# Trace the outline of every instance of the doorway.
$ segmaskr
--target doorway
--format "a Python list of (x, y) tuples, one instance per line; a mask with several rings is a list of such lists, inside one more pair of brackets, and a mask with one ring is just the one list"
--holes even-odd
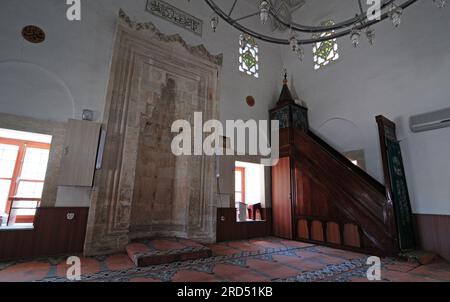
[(265, 202), (265, 186), (264, 165), (237, 161), (235, 163), (235, 199), (236, 215), (237, 222), (242, 222), (261, 221), (265, 219), (262, 209)]

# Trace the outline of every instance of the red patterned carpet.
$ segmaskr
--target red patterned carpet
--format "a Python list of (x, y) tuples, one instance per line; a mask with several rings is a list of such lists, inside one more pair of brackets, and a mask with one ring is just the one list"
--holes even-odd
[[(238, 241), (208, 245), (213, 255), (209, 257), (137, 268), (126, 253), (100, 257), (87, 258), (81, 257), (82, 281), (115, 282), (205, 282), (249, 281), (300, 282), (328, 281), (337, 282), (367, 282), (366, 273), (368, 267), (366, 263), (368, 256), (356, 253), (303, 243), (272, 238), (265, 238), (252, 240)], [(66, 257), (58, 257), (16, 262), (0, 263), (0, 281), (24, 281), (63, 282), (68, 281), (65, 277), (67, 268)], [(382, 260), (382, 281), (402, 282), (429, 281), (450, 281), (450, 263), (440, 261), (424, 266), (389, 258)]]

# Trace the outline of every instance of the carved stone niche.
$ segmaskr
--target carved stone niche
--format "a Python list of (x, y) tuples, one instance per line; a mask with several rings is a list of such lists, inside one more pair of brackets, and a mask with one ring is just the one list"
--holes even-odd
[(123, 250), (130, 239), (161, 236), (177, 236), (207, 242), (215, 242), (216, 226), (214, 158), (206, 156), (175, 157), (171, 151), (172, 132), (170, 127), (175, 120), (181, 119), (193, 122), (194, 112), (202, 112), (204, 121), (218, 118), (219, 76), (223, 57), (211, 55), (203, 46), (189, 46), (179, 35), (167, 36), (159, 32), (152, 23), (134, 23), (122, 10), (119, 16), (105, 112), (104, 126), (107, 130), (107, 135), (102, 169), (97, 172), (88, 223), (84, 254), (91, 255), (104, 254)]

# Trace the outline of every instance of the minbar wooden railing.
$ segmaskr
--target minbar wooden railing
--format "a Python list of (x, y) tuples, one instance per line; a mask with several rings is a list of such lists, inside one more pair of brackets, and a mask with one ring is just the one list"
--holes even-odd
[(358, 250), (362, 248), (361, 242), (363, 237), (362, 230), (354, 221), (336, 221), (327, 217), (313, 216), (297, 215), (298, 221), (297, 239), (327, 245), (344, 247), (351, 250)]
[(321, 138), (312, 131), (308, 129), (308, 135), (317, 143), (324, 149), (335, 159), (341, 163), (345, 168), (350, 170), (356, 174), (373, 187), (378, 190), (381, 194), (385, 194), (386, 190), (385, 186), (380, 183), (366, 172), (358, 166), (354, 164), (346, 157), (327, 143)]
[(387, 188), (353, 163), (309, 129), (308, 109), (294, 102), (287, 85), (286, 79), (276, 108), (270, 110), (270, 119), (280, 121), (279, 141), (280, 145), (280, 160), (277, 166), (272, 168), (272, 206), (273, 232), (275, 236), (323, 244), (335, 247), (354, 250), (376, 255), (394, 255), (399, 251), (398, 236), (392, 200), (387, 197)]
[[(329, 221), (335, 223), (339, 228), (340, 240), (328, 240), (326, 234), (322, 237), (322, 242), (372, 253), (377, 254), (395, 254), (397, 247), (397, 241), (394, 222), (385, 194), (384, 186), (378, 183), (349, 161), (337, 155), (337, 151), (332, 151), (329, 145), (324, 146), (324, 142), (311, 134), (295, 130), (294, 135), (293, 155), (295, 162), (297, 177), (297, 193), (295, 205), (297, 214), (297, 223), (301, 223), (306, 217), (308, 221), (318, 221), (322, 223), (322, 233), (327, 234)], [(345, 226), (352, 227), (358, 231), (344, 232)], [(346, 244), (344, 238), (352, 236), (351, 240), (352, 244)]]

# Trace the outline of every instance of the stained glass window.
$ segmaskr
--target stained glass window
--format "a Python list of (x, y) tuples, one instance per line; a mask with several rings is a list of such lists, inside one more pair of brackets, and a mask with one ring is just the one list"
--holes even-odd
[(239, 70), (244, 73), (256, 77), (254, 78), (259, 78), (259, 49), (257, 44), (255, 38), (252, 37), (246, 34), (241, 34), (240, 39), (239, 46), (240, 44), (239, 51), (240, 55), (239, 56)]
[[(329, 64), (330, 63), (339, 59), (338, 45), (336, 39), (331, 39), (325, 41), (316, 43), (313, 47), (314, 61), (314, 69), (317, 70)], [(335, 32), (334, 31), (327, 32), (313, 35), (313, 38), (320, 38), (330, 36)], [(322, 26), (330, 26), (336, 24), (330, 20), (321, 23)]]

